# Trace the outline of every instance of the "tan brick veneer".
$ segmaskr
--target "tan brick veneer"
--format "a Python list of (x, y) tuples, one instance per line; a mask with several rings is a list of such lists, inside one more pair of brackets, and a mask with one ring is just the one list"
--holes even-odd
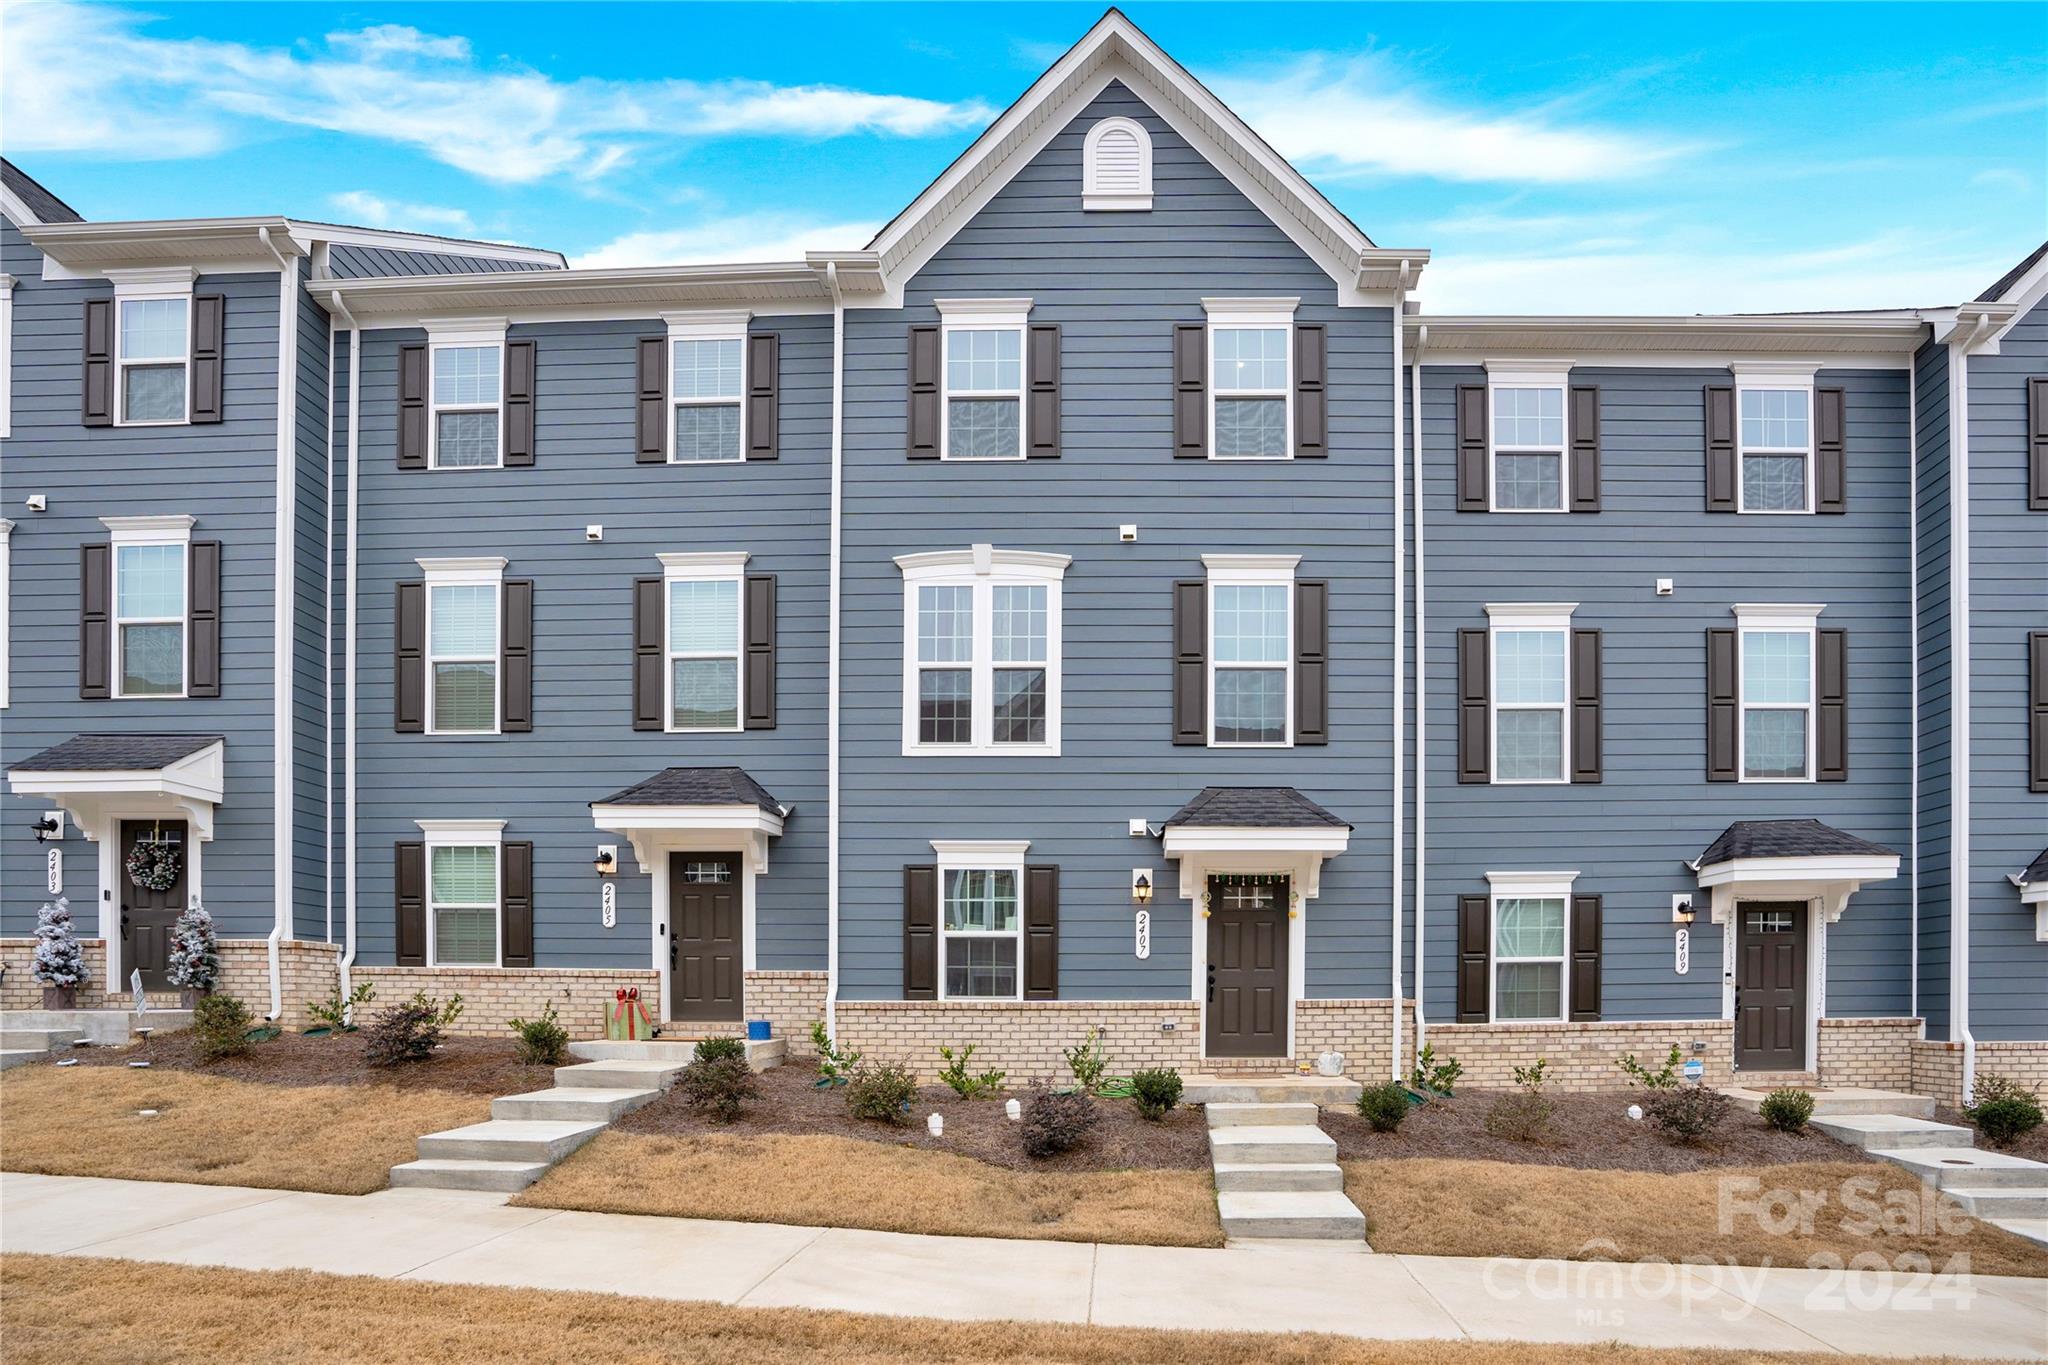
[[(1969, 1098), (1962, 1093), (1963, 1045), (1958, 1042), (1918, 1040), (1911, 1044), (1912, 1090), (1955, 1107)], [(2048, 1041), (1979, 1041), (1976, 1051), (1976, 1071), (1980, 1077), (1988, 1073), (2004, 1076), (2048, 1099)]]
[(354, 968), (353, 979), (372, 983), (376, 992), (373, 1008), (403, 1000), (422, 990), (433, 999), (444, 999), (457, 992), (464, 997), (464, 1010), (449, 1032), (457, 1036), (510, 1038), (509, 1020), (515, 1017), (535, 1019), (551, 1001), (563, 1026), (576, 1040), (605, 1037), (605, 1019), (619, 989), (638, 988), (651, 1016), (658, 1016), (658, 977), (652, 970), (517, 968), (432, 968), (373, 965)]
[(1705, 1083), (1725, 1087), (1733, 1076), (1732, 1029), (1725, 1020), (1703, 1021), (1609, 1022), (1551, 1024), (1430, 1024), (1426, 1039), (1439, 1059), (1455, 1058), (1465, 1067), (1460, 1084), (1474, 1088), (1504, 1088), (1513, 1085), (1513, 1069), (1544, 1059), (1550, 1084), (1567, 1091), (1600, 1091), (1624, 1088), (1627, 1080), (1618, 1063), (1629, 1052), (1651, 1069), (1661, 1066), (1675, 1042), (1689, 1059), (1693, 1041), (1704, 1041)]
[(1912, 1091), (1912, 1048), (1922, 1031), (1921, 1021), (1909, 1018), (1824, 1018), (1818, 1023), (1818, 1083), (1831, 1087), (1862, 1087), (1903, 1091)]
[(748, 1019), (765, 1019), (770, 1022), (772, 1037), (788, 1039), (790, 1056), (815, 1056), (815, 1050), (810, 1037), (812, 1024), (824, 1018), (827, 974), (821, 971), (754, 971), (745, 974), (745, 1006)]
[[(975, 1045), (972, 1067), (1004, 1069), (1010, 1081), (1070, 1081), (1061, 1050), (1080, 1043), (1091, 1026), (1102, 1028), (1110, 1073), (1125, 1075), (1142, 1068), (1172, 1066), (1187, 1074), (1200, 1069), (1200, 1018), (1193, 1001), (950, 1001), (946, 1002), (840, 1001), (837, 1012), (840, 1046), (861, 1051), (869, 1060), (901, 1063), (925, 1080), (934, 1080), (943, 1063), (937, 1047)], [(1173, 1023), (1173, 1031), (1161, 1031), (1161, 1022)]]

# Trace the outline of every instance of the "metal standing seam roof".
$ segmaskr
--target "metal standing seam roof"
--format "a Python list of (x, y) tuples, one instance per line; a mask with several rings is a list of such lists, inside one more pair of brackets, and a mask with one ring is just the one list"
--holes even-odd
[(158, 771), (214, 745), (225, 742), (221, 735), (125, 734), (82, 734), (11, 765), (9, 772)]
[(1291, 787), (1206, 787), (1165, 823), (1170, 827), (1226, 827), (1281, 828), (1325, 827), (1349, 829), (1353, 827)]
[(1740, 821), (1730, 825), (1700, 856), (1695, 866), (1702, 867), (1745, 859), (1868, 855), (1897, 856), (1892, 850), (1811, 819)]
[(679, 806), (751, 805), (778, 815), (785, 813), (774, 797), (740, 767), (691, 768), (673, 766), (591, 805)]

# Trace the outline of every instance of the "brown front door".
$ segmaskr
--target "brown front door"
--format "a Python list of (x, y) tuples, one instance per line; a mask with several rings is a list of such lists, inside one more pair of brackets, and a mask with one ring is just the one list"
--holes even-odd
[(1738, 919), (1736, 1003), (1737, 1029), (1735, 1062), (1738, 1068), (1762, 1071), (1801, 1071), (1806, 1068), (1807, 906), (1804, 902), (1739, 902), (1737, 908)]
[[(168, 948), (172, 927), (184, 908), (189, 877), (187, 827), (183, 821), (122, 821), (120, 827), (120, 866), (117, 872), (121, 909), (123, 981), (106, 983), (111, 994), (127, 990), (127, 974), (140, 969), (144, 988), (150, 990), (175, 990), (167, 976)], [(154, 890), (137, 884), (128, 872), (128, 860), (139, 844), (146, 845), (158, 842), (168, 845), (176, 860), (176, 881), (166, 889)]]
[(1216, 1057), (1281, 1057), (1287, 1053), (1289, 888), (1284, 878), (1255, 885), (1228, 885), (1229, 878), (1210, 879), (1208, 909), (1205, 1055)]
[(670, 855), (671, 947), (671, 1020), (738, 1022), (743, 1018), (743, 920), (738, 856), (674, 853)]

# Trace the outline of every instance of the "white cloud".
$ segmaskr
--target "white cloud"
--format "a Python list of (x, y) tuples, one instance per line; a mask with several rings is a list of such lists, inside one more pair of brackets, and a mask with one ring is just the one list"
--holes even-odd
[(1415, 88), (1403, 88), (1384, 61), (1372, 56), (1343, 58), (1313, 56), (1276, 71), (1216, 81), (1219, 94), (1283, 154), (1312, 176), (1375, 175), (1415, 176), (1462, 182), (1574, 183), (1613, 180), (1639, 175), (1667, 164), (1689, 149), (1674, 141), (1613, 128), (1562, 123), (1554, 112), (1480, 113), (1452, 107)]
[(245, 138), (265, 123), (315, 128), (401, 145), (487, 180), (523, 184), (558, 175), (596, 177), (675, 139), (721, 135), (834, 137), (855, 134), (918, 137), (980, 124), (994, 115), (981, 101), (948, 102), (822, 86), (780, 87), (757, 81), (564, 81), (508, 62), (480, 63), (467, 39), (390, 24), (326, 36), (325, 43), (275, 49), (201, 39), (160, 39), (142, 32), (149, 18), (129, 11), (53, 3), (9, 8), (8, 40), (0, 54), (0, 110), (11, 150), (101, 151), (126, 157), (180, 157), (214, 152)]
[(724, 218), (684, 228), (629, 233), (572, 259), (571, 265), (578, 268), (612, 268), (672, 264), (791, 261), (801, 259), (806, 250), (858, 248), (872, 237), (878, 226), (872, 223), (820, 223), (784, 215), (763, 213)]
[(2016, 195), (2025, 195), (2032, 189), (2032, 182), (2024, 172), (2010, 167), (1995, 167), (1980, 171), (1970, 177), (1967, 185), (1972, 188), (1983, 188), (2006, 191)]
[(368, 191), (352, 190), (330, 195), (330, 202), (356, 225), (420, 230), (439, 228), (465, 234), (474, 232), (471, 216), (463, 209), (441, 207), (386, 199)]

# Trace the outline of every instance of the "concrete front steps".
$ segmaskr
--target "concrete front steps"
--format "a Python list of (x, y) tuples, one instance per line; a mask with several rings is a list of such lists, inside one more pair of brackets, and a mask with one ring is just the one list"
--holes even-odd
[[(666, 1036), (659, 1039), (627, 1042), (603, 1040), (572, 1042), (569, 1046), (570, 1055), (591, 1060), (624, 1060), (659, 1061), (672, 1064), (678, 1070), (692, 1060), (697, 1038), (683, 1039)], [(747, 1060), (752, 1071), (760, 1072), (783, 1063), (787, 1056), (788, 1041), (785, 1037), (762, 1041), (745, 1041)], [(729, 1034), (708, 1036), (734, 1036)]]
[(1795, 1082), (1782, 1087), (1770, 1079), (1755, 1083), (1749, 1074), (1737, 1073), (1738, 1084), (1722, 1092), (1738, 1107), (1754, 1114), (1771, 1091), (1781, 1088), (1804, 1089), (1814, 1097), (1814, 1118), (1848, 1115), (1887, 1115), (1932, 1119), (1936, 1102), (1930, 1097), (1886, 1090), (1854, 1087), (1820, 1088)]
[(18, 1026), (10, 1021), (0, 1028), (0, 1071), (50, 1058), (52, 1054), (68, 1051), (72, 1045), (85, 1039), (82, 1031), (68, 1028), (34, 1028)]
[(1311, 1100), (1289, 1098), (1292, 1081), (1233, 1081), (1231, 1093), (1251, 1093), (1252, 1099), (1205, 1101), (1220, 1220), (1229, 1241), (1276, 1241), (1339, 1244), (1365, 1249), (1365, 1217), (1343, 1193), (1343, 1174), (1336, 1161), (1336, 1143), (1317, 1126), (1319, 1107)]
[(2040, 1244), (2048, 1245), (2048, 1164), (1974, 1148), (1974, 1129), (1893, 1114), (1848, 1114), (1814, 1118), (1813, 1126), (1827, 1135), (1910, 1172), (1953, 1199), (1965, 1212)]
[[(102, 1046), (120, 1046), (132, 1040), (138, 1017), (124, 1009), (75, 1009), (67, 1010), (0, 1010), (0, 1071), (33, 1063), (81, 1043)], [(169, 1033), (190, 1027), (192, 1011), (180, 1009), (153, 1009), (139, 1021), (154, 1033)]]
[(1294, 1074), (1270, 1077), (1235, 1074), (1197, 1073), (1184, 1078), (1183, 1102), (1190, 1105), (1206, 1105), (1214, 1103), (1309, 1103), (1319, 1106), (1349, 1106), (1356, 1103), (1362, 1089), (1360, 1082), (1341, 1077), (1305, 1076)]

